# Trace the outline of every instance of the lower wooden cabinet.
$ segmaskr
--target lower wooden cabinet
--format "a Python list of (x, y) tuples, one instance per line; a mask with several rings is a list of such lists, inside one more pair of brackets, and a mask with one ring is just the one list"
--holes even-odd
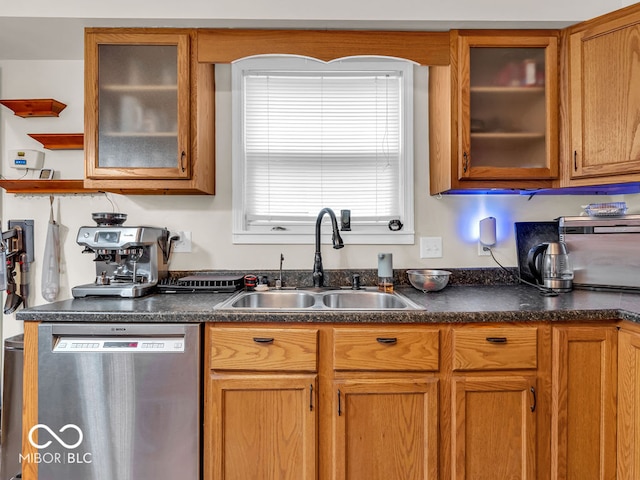
[(206, 459), (205, 478), (232, 480), (262, 479), (269, 480), (295, 480), (316, 478), (316, 445), (317, 433), (316, 392), (317, 384), (315, 375), (223, 375), (210, 375), (208, 379), (205, 442)]
[(604, 479), (638, 480), (640, 467), (640, 327), (619, 330), (615, 321), (595, 324), (497, 324), (372, 326), (360, 325), (207, 325), (204, 424), (204, 480), (393, 480)]
[(551, 479), (556, 480), (574, 479), (587, 480), (616, 479), (616, 473), (617, 345), (617, 326), (584, 326), (570, 325), (553, 328), (552, 366), (552, 438)]
[[(538, 454), (538, 445), (548, 438), (548, 427), (541, 421), (545, 416), (548, 394), (544, 379), (548, 377), (549, 330), (546, 326), (503, 324), (453, 326), (451, 333), (452, 366), (451, 391), (451, 445), (450, 478), (456, 480), (535, 479), (539, 469), (544, 472), (545, 457)], [(543, 386), (541, 394), (538, 385)]]
[(452, 478), (456, 480), (535, 479), (537, 466), (536, 443), (536, 375), (522, 376), (518, 374), (508, 375), (501, 376), (455, 377), (452, 384), (452, 402), (453, 406), (452, 425), (454, 430), (452, 442)]
[(333, 423), (333, 471), (335, 480), (385, 480), (392, 479), (415, 480), (438, 479), (438, 382), (436, 378), (415, 377), (400, 379), (386, 378), (338, 380), (334, 382)]
[(629, 327), (620, 329), (618, 340), (618, 424), (618, 451), (617, 480), (635, 480), (640, 478), (640, 328), (634, 328)]
[(304, 480), (317, 478), (317, 441), (318, 407), (317, 344), (318, 330), (310, 328), (277, 328), (259, 327), (241, 328), (208, 326), (205, 336), (205, 382), (203, 471), (205, 480), (246, 480), (250, 479), (273, 480)]

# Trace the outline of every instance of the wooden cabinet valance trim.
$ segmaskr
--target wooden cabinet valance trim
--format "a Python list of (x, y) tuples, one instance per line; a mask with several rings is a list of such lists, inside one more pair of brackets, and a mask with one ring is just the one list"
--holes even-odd
[(307, 56), (325, 61), (352, 56), (371, 55), (386, 56), (407, 59), (422, 65), (448, 65), (450, 61), (449, 32), (368, 31), (339, 31), (291, 30), (208, 29), (198, 30), (197, 39), (198, 63), (228, 63), (249, 56), (264, 54), (287, 54)]

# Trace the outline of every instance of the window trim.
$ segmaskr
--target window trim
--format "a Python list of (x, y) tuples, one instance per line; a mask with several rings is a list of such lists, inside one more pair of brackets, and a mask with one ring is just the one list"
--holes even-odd
[[(379, 224), (341, 233), (345, 244), (369, 244), (392, 245), (414, 244), (415, 230), (414, 193), (414, 137), (413, 132), (414, 116), (413, 73), (412, 62), (403, 59), (384, 57), (353, 57), (326, 62), (316, 59), (294, 55), (260, 55), (248, 58), (240, 72), (232, 64), (232, 112), (238, 111), (242, 104), (242, 69), (255, 69), (256, 61), (261, 62), (267, 57), (277, 57), (283, 61), (273, 69), (283, 70), (290, 59), (309, 61), (330, 64), (344, 60), (369, 63), (378, 61), (377, 70), (383, 64), (393, 62), (393, 69), (402, 64), (403, 76), (403, 124), (406, 130), (402, 143), (403, 157), (400, 167), (400, 184), (403, 191), (403, 197), (401, 201), (403, 228), (399, 231), (391, 231), (388, 226)], [(240, 155), (242, 138), (242, 124), (237, 115), (233, 115), (232, 124), (232, 243), (237, 244), (313, 244), (315, 240), (315, 220), (288, 227), (287, 231), (272, 231), (272, 225), (261, 228), (255, 225), (246, 230), (243, 216), (245, 175), (243, 159)], [(331, 243), (331, 236), (327, 234), (322, 236), (322, 243)], [(324, 227), (323, 232), (330, 230)], [(340, 212), (335, 212), (338, 217)]]

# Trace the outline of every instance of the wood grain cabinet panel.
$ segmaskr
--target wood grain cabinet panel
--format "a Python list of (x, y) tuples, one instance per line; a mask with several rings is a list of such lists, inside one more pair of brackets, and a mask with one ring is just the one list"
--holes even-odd
[(205, 414), (204, 446), (205, 450), (205, 480), (312, 480), (316, 478), (317, 426), (316, 392), (317, 378), (311, 374), (255, 375), (210, 375), (207, 382), (207, 400)]
[(431, 66), (429, 73), (429, 102), (430, 194), (467, 190), (549, 188), (559, 175), (558, 156), (558, 59), (559, 30), (451, 30), (450, 34), (451, 44), (451, 64), (446, 66)]
[(568, 90), (571, 140), (566, 162), (570, 185), (593, 185), (640, 180), (640, 82), (640, 4), (632, 6), (570, 28), (569, 47)]
[(345, 379), (334, 382), (333, 403), (332, 411), (334, 448), (333, 461), (334, 480), (386, 480), (391, 479), (414, 480), (438, 479), (438, 380), (434, 378), (412, 378)]
[(358, 370), (365, 371), (434, 371), (439, 369), (439, 330), (429, 328), (412, 328), (408, 329), (388, 328), (342, 328), (334, 330), (334, 366), (335, 370), (350, 371)]
[(197, 63), (196, 31), (192, 29), (150, 28), (87, 28), (85, 32), (85, 187), (121, 193), (142, 194), (215, 194), (215, 156), (214, 65)]
[(536, 449), (536, 402), (534, 394), (537, 379), (535, 375), (528, 376), (512, 375), (511, 376), (471, 377), (454, 377), (452, 388), (452, 425), (455, 430), (452, 439), (452, 479), (458, 480), (535, 479), (537, 470)]
[(203, 480), (241, 480), (254, 479), (277, 480), (317, 480), (319, 394), (318, 390), (317, 357), (318, 330), (310, 328), (273, 328), (266, 326), (229, 327), (209, 325), (205, 330), (205, 363), (208, 367), (205, 376), (205, 391), (203, 437)]
[(614, 479), (616, 475), (617, 355), (617, 328), (613, 326), (568, 326), (552, 328), (552, 443), (551, 447), (552, 479), (557, 480), (571, 479), (590, 480)]
[(317, 329), (290, 328), (231, 328), (223, 327), (214, 329), (211, 336), (210, 349), (210, 368), (214, 370), (282, 371), (301, 371), (312, 372), (317, 370), (317, 341), (318, 333)]
[(640, 329), (628, 330), (622, 328), (619, 333), (618, 340), (618, 424), (618, 453), (617, 480), (634, 480), (640, 478)]
[(537, 365), (537, 327), (479, 327), (475, 326), (471, 328), (458, 328), (453, 330), (453, 369), (457, 371), (466, 370), (535, 369)]

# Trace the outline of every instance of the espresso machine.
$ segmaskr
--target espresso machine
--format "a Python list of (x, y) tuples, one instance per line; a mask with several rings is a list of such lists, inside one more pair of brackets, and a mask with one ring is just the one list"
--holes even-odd
[(95, 213), (91, 216), (97, 222), (97, 226), (80, 227), (77, 237), (77, 243), (84, 247), (83, 253), (93, 253), (96, 275), (94, 282), (73, 287), (72, 292), (73, 297), (98, 296), (139, 297), (150, 293), (161, 279), (167, 278), (168, 272), (168, 264), (172, 242), (169, 231), (164, 228), (141, 226), (135, 227), (122, 225), (126, 219), (126, 214), (118, 213)]

